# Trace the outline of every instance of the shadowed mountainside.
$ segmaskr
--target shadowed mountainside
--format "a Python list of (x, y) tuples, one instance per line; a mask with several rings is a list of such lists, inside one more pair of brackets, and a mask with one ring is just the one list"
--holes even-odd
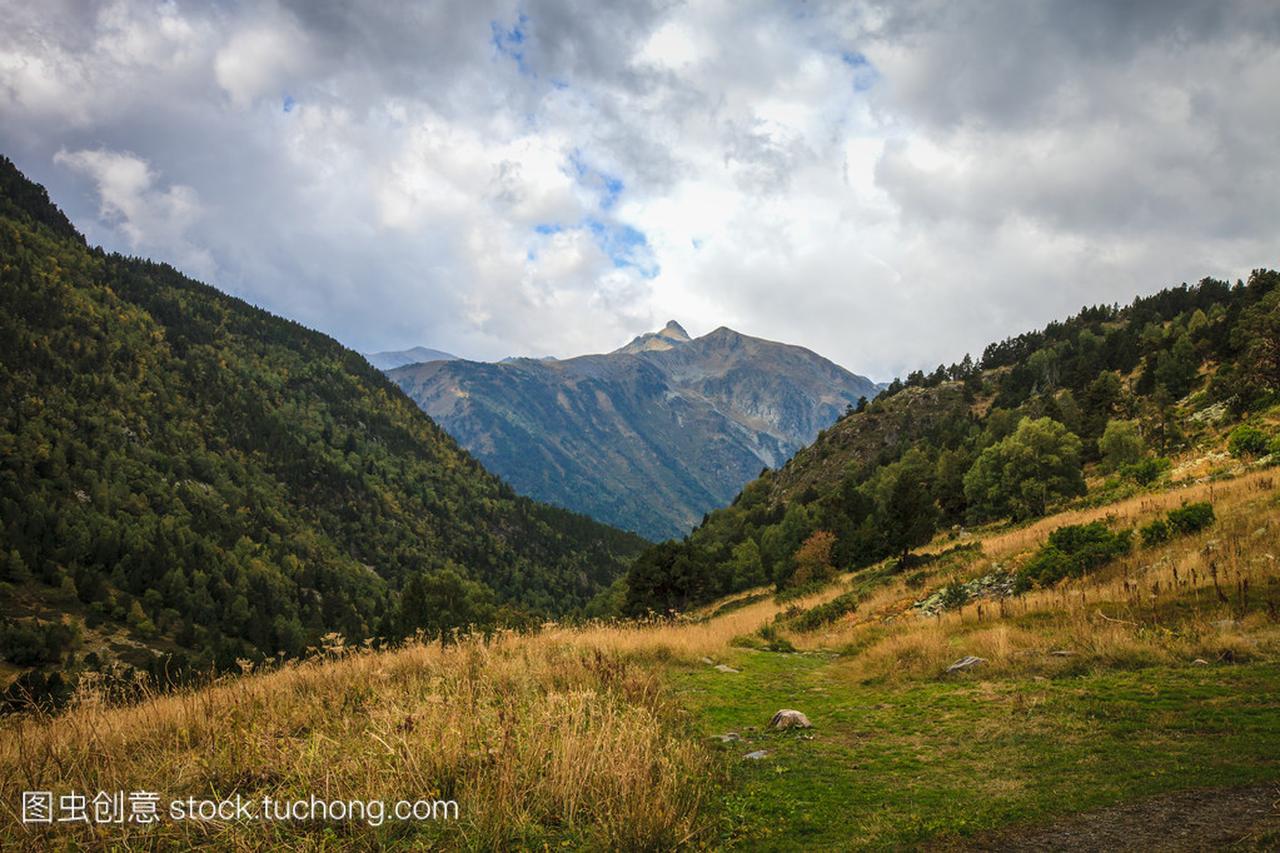
[(681, 537), (707, 512), (724, 504), (763, 467), (777, 467), (863, 397), (875, 397), (877, 385), (805, 349), (746, 336), (724, 327), (693, 340), (673, 321), (658, 332), (642, 335), (613, 353), (558, 360), (516, 359), (497, 364), (456, 361), (412, 365), (389, 371), (391, 378), (462, 444), (521, 493), (573, 509), (653, 538)]

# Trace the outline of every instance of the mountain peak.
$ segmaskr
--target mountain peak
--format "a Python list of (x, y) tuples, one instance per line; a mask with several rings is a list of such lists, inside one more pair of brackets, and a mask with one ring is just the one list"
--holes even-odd
[(672, 349), (675, 345), (689, 342), (691, 339), (683, 327), (675, 320), (671, 320), (659, 331), (642, 334), (636, 337), (628, 344), (613, 352), (618, 353), (628, 353), (632, 354), (649, 351), (660, 351)]
[(657, 336), (680, 341), (689, 341), (690, 337), (683, 327), (674, 319), (667, 322), (663, 329), (656, 333)]

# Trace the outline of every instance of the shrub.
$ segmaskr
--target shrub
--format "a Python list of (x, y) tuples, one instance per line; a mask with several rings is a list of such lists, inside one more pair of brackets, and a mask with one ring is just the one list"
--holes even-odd
[(860, 596), (855, 592), (851, 591), (842, 594), (826, 602), (804, 611), (792, 619), (791, 623), (795, 630), (802, 631), (811, 631), (830, 623), (848, 614), (856, 611)]
[(1212, 505), (1206, 501), (1187, 505), (1169, 512), (1167, 516), (1168, 525), (1172, 533), (1179, 535), (1187, 535), (1205, 529), (1215, 521), (1215, 515)]
[(1212, 505), (1208, 502), (1197, 502), (1168, 512), (1164, 518), (1157, 519), (1142, 528), (1140, 532), (1144, 546), (1151, 546), (1164, 543), (1176, 536), (1188, 535), (1209, 527), (1215, 520), (1215, 514)]
[(1119, 470), (1121, 476), (1129, 478), (1142, 485), (1149, 485), (1172, 467), (1169, 459), (1162, 457), (1148, 457), (1134, 463), (1122, 466)]
[(1261, 455), (1268, 451), (1269, 440), (1267, 435), (1261, 430), (1251, 425), (1242, 425), (1235, 428), (1230, 434), (1228, 441), (1228, 450), (1233, 456), (1240, 457)]
[(1171, 538), (1172, 534), (1169, 526), (1165, 519), (1161, 518), (1153, 521), (1149, 524), (1141, 528), (1140, 534), (1142, 539), (1143, 545), (1148, 547), (1166, 542)]
[(758, 634), (765, 644), (765, 649), (769, 651), (791, 653), (796, 651), (794, 645), (785, 637), (780, 634), (776, 626), (767, 623), (759, 629)]
[(1051, 533), (1047, 543), (1020, 571), (1018, 587), (1024, 589), (1032, 585), (1048, 586), (1066, 577), (1078, 577), (1129, 551), (1131, 547), (1132, 534), (1130, 530), (1112, 532), (1103, 522), (1061, 527)]

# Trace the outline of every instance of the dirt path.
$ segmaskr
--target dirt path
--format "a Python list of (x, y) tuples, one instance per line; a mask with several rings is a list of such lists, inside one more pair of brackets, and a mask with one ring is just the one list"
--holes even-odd
[(1039, 827), (999, 830), (961, 843), (942, 845), (939, 850), (1028, 851), (1153, 851), (1280, 850), (1280, 782), (1248, 787), (1175, 792), (1060, 819)]

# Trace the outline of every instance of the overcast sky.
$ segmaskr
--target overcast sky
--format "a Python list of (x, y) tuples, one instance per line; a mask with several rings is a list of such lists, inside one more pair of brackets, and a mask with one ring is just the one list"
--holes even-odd
[(1280, 265), (1280, 3), (1182, 2), (605, 3), (595, 0), (430, 2), (116, 3), (0, 1), (0, 149), (42, 184), (95, 244), (160, 260), (365, 351), (427, 345), (475, 358), (607, 351), (674, 318), (696, 336), (719, 326), (806, 346), (875, 379), (933, 366), (1096, 302), (1114, 302), (1204, 276), (1244, 278), (1252, 267)]

